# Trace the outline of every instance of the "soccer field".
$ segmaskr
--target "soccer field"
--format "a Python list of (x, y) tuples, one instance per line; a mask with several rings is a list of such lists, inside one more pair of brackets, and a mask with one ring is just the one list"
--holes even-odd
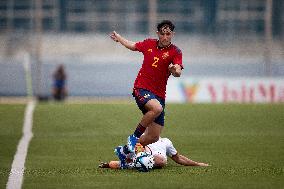
[[(245, 105), (229, 104), (225, 105), (217, 104), (169, 104), (166, 108), (166, 125), (161, 136), (170, 138), (179, 152), (195, 160), (209, 163), (211, 167), (185, 167), (175, 164), (170, 158), (165, 168), (145, 173), (141, 173), (134, 170), (111, 170), (98, 168), (99, 162), (117, 159), (112, 150), (118, 145), (125, 143), (127, 136), (133, 132), (141, 115), (135, 104), (67, 104), (47, 103), (45, 104), (37, 104), (34, 114), (33, 129), (34, 136), (31, 141), (29, 148), (25, 166), (26, 166), (22, 188), (30, 189), (37, 188), (142, 188), (242, 188), (284, 188), (284, 105), (271, 104)], [(6, 105), (0, 104), (0, 188), (5, 188), (14, 154), (21, 135), (25, 105)]]

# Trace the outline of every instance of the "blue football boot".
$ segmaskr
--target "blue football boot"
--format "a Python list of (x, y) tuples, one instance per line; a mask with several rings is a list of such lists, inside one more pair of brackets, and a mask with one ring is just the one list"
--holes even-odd
[(123, 146), (120, 146), (116, 147), (114, 151), (115, 153), (118, 157), (120, 161), (120, 167), (121, 169), (125, 169), (127, 168), (126, 157), (126, 156), (123, 152)]
[(135, 151), (135, 146), (138, 141), (138, 138), (136, 136), (132, 135), (130, 135), (127, 139), (127, 144), (128, 150), (132, 153), (136, 152)]

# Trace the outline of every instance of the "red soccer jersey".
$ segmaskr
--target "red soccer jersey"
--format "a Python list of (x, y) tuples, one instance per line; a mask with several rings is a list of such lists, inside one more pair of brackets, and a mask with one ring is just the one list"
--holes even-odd
[(161, 98), (165, 99), (166, 93), (166, 87), (168, 79), (170, 75), (170, 70), (169, 72), (168, 67), (171, 63), (175, 64), (179, 64), (183, 69), (182, 60), (182, 53), (179, 48), (172, 44), (165, 48), (158, 48), (158, 40), (154, 39), (147, 39), (141, 42), (138, 42), (135, 44), (136, 50), (143, 53), (144, 59), (142, 66), (136, 78), (134, 85), (135, 88), (140, 88), (148, 90), (152, 92)]

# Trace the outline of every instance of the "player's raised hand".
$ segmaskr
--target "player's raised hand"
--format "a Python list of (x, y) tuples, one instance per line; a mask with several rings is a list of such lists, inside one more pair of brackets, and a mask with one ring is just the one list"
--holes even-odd
[(128, 40), (127, 39), (123, 37), (115, 31), (114, 31), (110, 34), (110, 38), (116, 42), (119, 42), (124, 46), (129, 49), (134, 51), (135, 49), (136, 51), (135, 42)]
[(115, 42), (119, 42), (118, 38), (121, 36), (115, 31), (113, 31), (110, 35), (111, 39), (115, 41)]

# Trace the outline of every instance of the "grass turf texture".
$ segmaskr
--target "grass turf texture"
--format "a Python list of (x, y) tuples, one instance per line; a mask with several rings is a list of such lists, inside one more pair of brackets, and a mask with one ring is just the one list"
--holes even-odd
[(0, 107), (0, 188), (5, 188), (7, 182), (13, 159), (17, 146), (22, 134), (23, 119), (24, 115), (25, 106), (23, 105), (7, 105), (1, 104)]
[(38, 104), (35, 111), (33, 131), (34, 135), (30, 145), (26, 165), (23, 188), (165, 188), (283, 188), (284, 184), (284, 105), (192, 105), (188, 104), (182, 105), (169, 104), (166, 109), (166, 125), (162, 135), (170, 138), (179, 152), (195, 160), (211, 163), (212, 167), (184, 167), (176, 164), (169, 159), (167, 167), (160, 170), (154, 170), (148, 173), (141, 173), (134, 170), (113, 170), (97, 168), (100, 161), (106, 161), (116, 159), (113, 150), (116, 145), (125, 143), (127, 136), (134, 131), (136, 125), (141, 115), (134, 104), (79, 104), (75, 105), (65, 104)]

